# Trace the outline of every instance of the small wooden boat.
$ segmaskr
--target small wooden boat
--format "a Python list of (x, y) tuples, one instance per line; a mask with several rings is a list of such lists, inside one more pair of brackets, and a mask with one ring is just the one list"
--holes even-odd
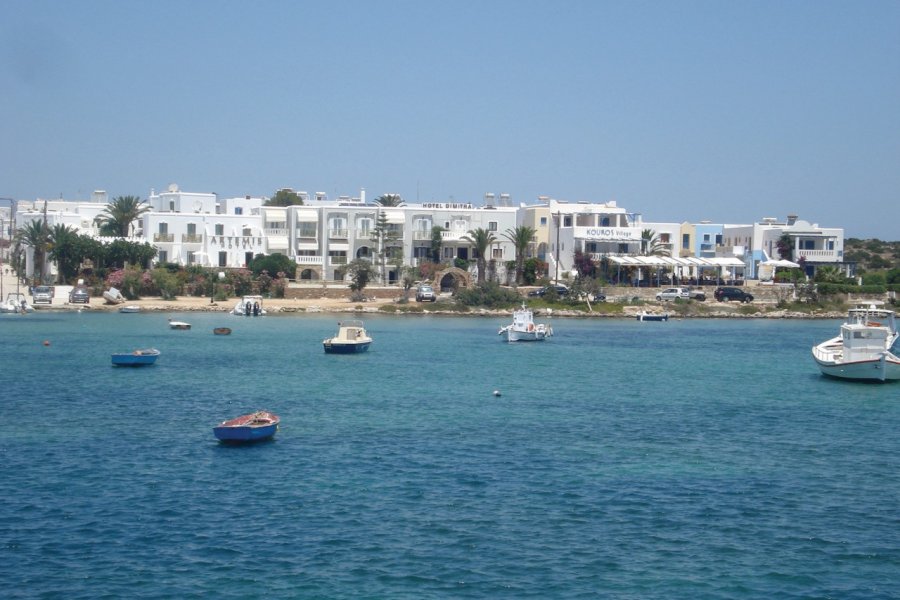
[(129, 353), (118, 353), (112, 354), (112, 364), (115, 366), (142, 366), (153, 365), (156, 361), (160, 354), (159, 350), (152, 348), (147, 349), (139, 349)]
[(268, 439), (274, 436), (281, 419), (275, 414), (265, 411), (258, 411), (250, 414), (240, 416), (223, 422), (213, 429), (215, 437), (223, 442), (236, 443), (254, 442)]
[(180, 321), (174, 321), (171, 319), (169, 319), (169, 325), (171, 329), (182, 330), (189, 330), (192, 326), (188, 323)]
[(213, 333), (216, 335), (229, 335), (233, 332), (230, 328), (226, 327), (218, 327), (213, 329)]
[(373, 340), (367, 333), (361, 320), (351, 320), (338, 323), (339, 329), (338, 334), (334, 337), (323, 340), (324, 353), (343, 354), (359, 353), (367, 351)]

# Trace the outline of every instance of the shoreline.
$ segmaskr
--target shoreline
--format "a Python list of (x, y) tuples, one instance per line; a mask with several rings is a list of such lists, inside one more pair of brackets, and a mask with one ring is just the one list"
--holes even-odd
[[(322, 298), (318, 299), (268, 299), (264, 305), (268, 316), (280, 316), (327, 313), (375, 314), (391, 316), (509, 317), (514, 309), (499, 309), (473, 308), (467, 311), (449, 310), (428, 307), (413, 302), (403, 305), (390, 301), (358, 303), (343, 299)], [(561, 308), (534, 308), (535, 317), (545, 318), (602, 319), (635, 319), (638, 312), (668, 313), (670, 320), (691, 319), (843, 319), (846, 315), (845, 311), (835, 311), (808, 313), (759, 305), (760, 310), (752, 313), (740, 312), (739, 308), (747, 305), (716, 304), (699, 306), (707, 307), (700, 313), (683, 314), (669, 310), (663, 305), (648, 303), (640, 306), (626, 305), (622, 312), (612, 313), (603, 311), (591, 312)], [(174, 300), (164, 300), (160, 298), (148, 298), (117, 304), (106, 303), (97, 298), (87, 305), (66, 303), (35, 306), (35, 312), (52, 311), (71, 311), (118, 312), (123, 306), (138, 306), (141, 312), (156, 312), (160, 313), (187, 312), (230, 313), (238, 300), (210, 303), (208, 298), (198, 297), (180, 297)]]

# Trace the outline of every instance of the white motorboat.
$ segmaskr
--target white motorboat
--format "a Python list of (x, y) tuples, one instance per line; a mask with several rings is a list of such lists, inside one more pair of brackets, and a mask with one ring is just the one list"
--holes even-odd
[(17, 313), (34, 312), (34, 307), (27, 302), (26, 295), (22, 293), (15, 292), (8, 294), (5, 301), (0, 306), (0, 313)]
[(263, 306), (263, 297), (260, 295), (248, 295), (243, 297), (235, 306), (232, 312), (236, 315), (245, 316), (261, 316), (267, 314)]
[(812, 354), (822, 373), (834, 377), (854, 380), (875, 381), (887, 381), (900, 380), (900, 358), (893, 354), (892, 349), (898, 338), (894, 311), (869, 305), (850, 309), (846, 322), (842, 324), (839, 335), (813, 347)]
[(351, 320), (338, 323), (339, 329), (336, 336), (323, 340), (323, 345), (325, 353), (334, 354), (349, 354), (365, 352), (368, 350), (373, 340), (365, 330), (363, 322), (358, 320)]
[(177, 321), (171, 319), (170, 318), (168, 322), (171, 329), (180, 330), (190, 330), (191, 326), (189, 323), (181, 321)]
[(533, 318), (533, 312), (523, 303), (521, 307), (515, 310), (513, 314), (513, 322), (509, 325), (500, 328), (498, 335), (506, 335), (507, 341), (511, 342), (518, 341), (542, 341), (553, 334), (552, 327), (544, 323), (536, 324)]

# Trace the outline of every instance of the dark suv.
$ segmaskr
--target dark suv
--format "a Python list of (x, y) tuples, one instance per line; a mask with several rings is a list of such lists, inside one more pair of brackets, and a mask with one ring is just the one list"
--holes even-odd
[(714, 295), (715, 299), (720, 302), (734, 300), (747, 303), (753, 301), (753, 296), (750, 294), (739, 288), (733, 287), (720, 287), (715, 290)]
[(90, 295), (86, 288), (82, 287), (75, 287), (70, 293), (69, 302), (74, 304), (77, 303), (85, 304), (89, 304), (90, 300)]
[(550, 286), (546, 286), (537, 290), (533, 290), (528, 293), (528, 296), (533, 297), (543, 297), (551, 287), (555, 288), (558, 296), (566, 296), (569, 291), (566, 286), (561, 284)]

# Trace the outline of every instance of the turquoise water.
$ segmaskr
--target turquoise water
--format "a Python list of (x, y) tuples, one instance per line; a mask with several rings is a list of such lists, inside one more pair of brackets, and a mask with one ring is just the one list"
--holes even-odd
[[(544, 344), (504, 344), (496, 334), (500, 318), (366, 318), (373, 349), (360, 356), (324, 355), (320, 341), (336, 332), (336, 316), (292, 316), (249, 319), (213, 314), (84, 314), (7, 315), (0, 319), (0, 461), (0, 587), (5, 597), (80, 598), (252, 598), (900, 598), (900, 385), (851, 384), (820, 377), (808, 349), (838, 331), (836, 321), (696, 320), (644, 323), (628, 320), (553, 320), (555, 336)], [(210, 428), (219, 421), (259, 408), (282, 416), (282, 427), (273, 442), (237, 448), (217, 444)], [(111, 368), (110, 353), (149, 346), (163, 351), (155, 367), (139, 369)], [(167, 316), (193, 323), (191, 331), (168, 330)], [(216, 326), (232, 327), (232, 336), (213, 336)]]

